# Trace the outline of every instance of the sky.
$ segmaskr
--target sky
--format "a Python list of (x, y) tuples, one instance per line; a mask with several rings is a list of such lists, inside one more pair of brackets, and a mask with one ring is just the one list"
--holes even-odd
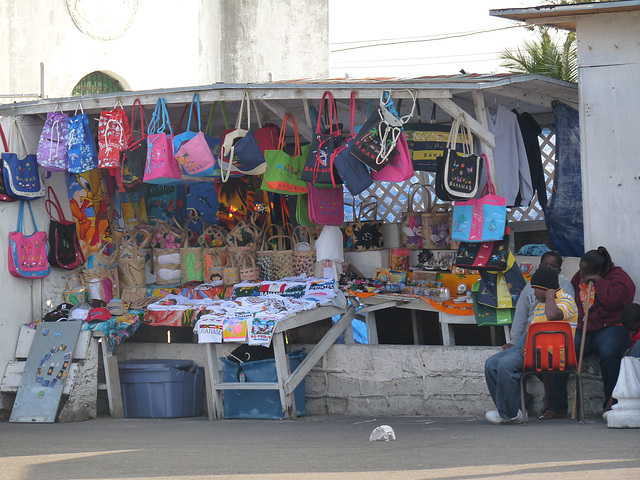
[[(490, 16), (489, 9), (524, 8), (545, 4), (542, 0), (330, 0), (330, 77), (335, 78), (348, 76), (352, 78), (379, 77), (406, 77), (457, 74), (462, 69), (468, 73), (507, 72), (500, 65), (499, 57), (502, 51), (521, 46), (525, 40), (535, 38), (535, 34), (522, 27), (523, 23)], [(364, 48), (356, 48), (380, 43), (391, 44)]]

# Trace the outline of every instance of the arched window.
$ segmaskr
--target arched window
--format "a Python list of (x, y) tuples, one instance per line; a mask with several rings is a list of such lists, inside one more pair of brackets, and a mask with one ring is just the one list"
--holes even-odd
[(124, 91), (124, 89), (119, 81), (108, 75), (102, 72), (96, 71), (87, 75), (80, 80), (73, 89), (71, 95), (74, 96), (91, 95), (103, 93), (111, 93)]

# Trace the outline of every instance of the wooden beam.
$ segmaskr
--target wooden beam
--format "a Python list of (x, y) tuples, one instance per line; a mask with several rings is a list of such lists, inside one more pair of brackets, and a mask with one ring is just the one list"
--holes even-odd
[[(279, 102), (274, 100), (268, 102), (264, 100), (260, 99), (259, 102), (270, 110), (275, 114), (282, 120), (284, 120), (284, 118), (288, 112), (286, 107)], [(298, 123), (296, 122), (298, 129), (300, 135), (307, 141), (311, 142), (313, 134), (312, 130), (304, 123)]]
[(467, 122), (473, 134), (477, 136), (486, 144), (492, 148), (495, 147), (495, 138), (489, 130), (450, 99), (442, 98), (433, 98), (433, 101), (450, 115), (454, 118), (456, 118), (460, 115), (464, 115)]

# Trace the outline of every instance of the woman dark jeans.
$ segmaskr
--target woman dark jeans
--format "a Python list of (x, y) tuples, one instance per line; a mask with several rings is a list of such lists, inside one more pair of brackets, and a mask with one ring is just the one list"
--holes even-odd
[[(592, 283), (591, 299), (587, 324), (584, 351), (584, 358), (592, 353), (596, 354), (599, 360), (603, 381), (605, 400), (603, 408), (608, 411), (613, 403), (612, 393), (618, 378), (622, 356), (631, 345), (629, 331), (621, 325), (621, 312), (624, 306), (633, 301), (636, 289), (635, 284), (623, 269), (614, 265), (606, 248), (601, 246), (596, 250), (589, 251), (581, 258), (580, 269), (571, 280), (576, 296), (579, 318), (575, 338), (576, 353), (579, 358), (584, 327), (583, 322), (587, 300), (588, 284)], [(549, 389), (550, 410), (541, 415), (541, 419), (561, 418), (566, 416), (568, 406), (567, 397), (567, 375), (551, 375)]]

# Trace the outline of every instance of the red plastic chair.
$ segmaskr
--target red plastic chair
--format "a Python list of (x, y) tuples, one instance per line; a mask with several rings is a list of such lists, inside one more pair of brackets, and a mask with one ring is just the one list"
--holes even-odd
[[(520, 380), (521, 402), (521, 411), (525, 412), (524, 384), (527, 376), (542, 374), (571, 374), (576, 376), (577, 393), (579, 404), (579, 421), (584, 424), (584, 403), (581, 374), (578, 372), (576, 356), (571, 325), (565, 321), (547, 321), (530, 324), (527, 336), (523, 372)], [(526, 414), (523, 421), (526, 423)]]

